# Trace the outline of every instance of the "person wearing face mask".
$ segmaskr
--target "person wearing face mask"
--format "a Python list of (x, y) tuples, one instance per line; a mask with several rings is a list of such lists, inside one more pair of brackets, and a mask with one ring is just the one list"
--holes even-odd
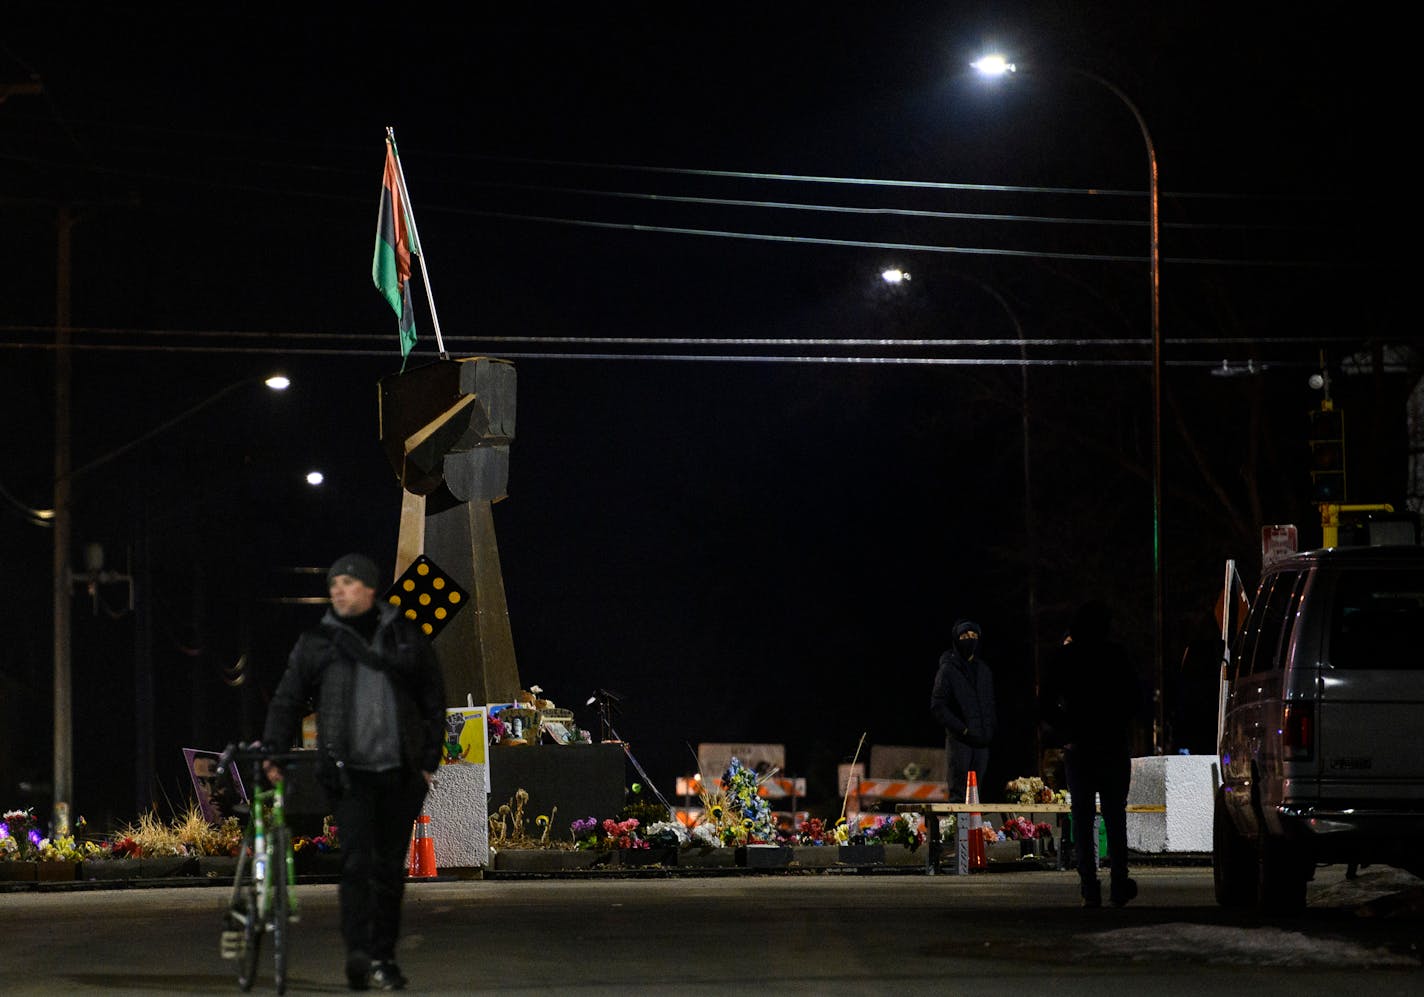
[(974, 771), (978, 784), (983, 785), (989, 758), (989, 747), (995, 734), (996, 720), (993, 680), (989, 665), (978, 652), (981, 632), (977, 622), (960, 619), (953, 627), (953, 646), (941, 655), (931, 697), (931, 713), (946, 732), (947, 782), (950, 801), (963, 802), (966, 796), (969, 771)]

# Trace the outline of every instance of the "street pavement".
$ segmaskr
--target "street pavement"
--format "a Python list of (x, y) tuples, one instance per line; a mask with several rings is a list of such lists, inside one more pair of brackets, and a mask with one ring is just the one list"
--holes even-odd
[[(523, 995), (934, 994), (1227, 994), (1424, 993), (1424, 917), (1418, 880), (1393, 870), (1369, 867), (1348, 881), (1339, 867), (1320, 870), (1304, 915), (1276, 920), (1221, 910), (1213, 901), (1209, 867), (1140, 867), (1140, 898), (1126, 909), (1081, 910), (1073, 873), (1043, 870), (929, 877), (917, 872), (704, 875), (660, 874), (415, 881), (407, 891), (400, 962), (414, 993)], [(235, 965), (218, 957), (218, 937), (227, 891), (219, 886), (175, 886), (13, 891), (0, 894), (0, 987), (6, 994), (216, 994), (236, 992)], [(301, 885), (302, 921), (294, 927), (288, 993), (346, 993), (337, 925), (336, 887)], [(269, 959), (253, 993), (273, 993)]]

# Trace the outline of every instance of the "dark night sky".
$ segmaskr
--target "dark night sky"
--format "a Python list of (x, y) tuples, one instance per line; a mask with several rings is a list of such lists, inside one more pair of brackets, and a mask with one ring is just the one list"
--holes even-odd
[[(821, 795), (857, 744), (937, 744), (926, 706), (935, 660), (956, 615), (980, 618), (999, 679), (1002, 718), (991, 782), (1033, 771), (1032, 664), (1089, 591), (1110, 597), (1149, 676), (1151, 591), (1148, 367), (1093, 364), (1147, 358), (1146, 153), (1128, 109), (1102, 86), (1053, 66), (1087, 69), (1117, 84), (1141, 109), (1157, 146), (1162, 184), (1168, 698), (1178, 745), (1207, 751), (1210, 604), (1225, 556), (1250, 561), (1261, 522), (1312, 523), (1303, 453), (1306, 376), (1323, 346), (1338, 359), (1404, 327), (1396, 246), (1404, 69), (1359, 65), (1394, 26), (1340, 21), (1338, 5), (1102, 4), (1042, 3), (710, 7), (703, 15), (643, 4), (570, 13), (474, 13), (468, 24), (345, 7), (298, 17), (56, 4), (11, 13), (0, 47), (0, 86), (40, 78), (46, 92), (1, 103), (0, 414), (10, 433), (0, 486), (23, 505), (51, 502), (56, 205), (74, 204), (75, 463), (106, 453), (238, 379), (284, 365), (297, 384), (281, 399), (240, 391), (81, 482), (74, 540), (104, 542), (114, 563), (147, 542), (153, 568), (160, 779), (177, 787), (178, 747), (248, 734), (296, 632), (312, 616), (261, 600), (298, 589), (277, 567), (323, 565), (351, 547), (392, 560), (400, 494), (375, 442), (375, 381), (398, 368), (393, 318), (368, 279), (385, 125), (394, 125), (451, 354), (514, 356), (521, 395), (508, 498), (494, 510), (522, 680), (572, 708), (601, 686), (627, 695), (619, 728), (665, 791), (699, 741), (777, 741)], [(0, 804), (49, 776), (50, 537), (10, 512), (0, 515), (6, 602)], [(1018, 366), (590, 359), (587, 354), (857, 356), (867, 347), (555, 344), (554, 337), (797, 339), (1014, 338), (1012, 316), (1030, 340), (1134, 339), (1137, 345), (1042, 348), (1030, 373), (1032, 536), (1025, 528), (1022, 385)], [(84, 744), (76, 794), (127, 816), (102, 755), (129, 764), (133, 620), (93, 615), (80, 597), (75, 618), (76, 711)], [(1377, 440), (1352, 449), (1353, 471), (1386, 502), (1403, 499), (1397, 386), (1338, 379), (1337, 391)], [(1025, 72), (991, 89), (964, 69), (990, 43), (1014, 52)], [(1034, 188), (1003, 191), (812, 183), (784, 177), (861, 178)], [(879, 357), (1016, 357), (1017, 349), (889, 347)], [(1265, 376), (1212, 379), (1201, 362), (1269, 362)], [(248, 698), (220, 683), (221, 669), (249, 652)], [(875, 279), (891, 263), (915, 276), (894, 292)], [(857, 214), (766, 207), (767, 202), (863, 207)], [(314, 465), (329, 475), (318, 493), (298, 481)], [(423, 300), (419, 354), (435, 350)], [(772, 242), (670, 230), (789, 236)]]

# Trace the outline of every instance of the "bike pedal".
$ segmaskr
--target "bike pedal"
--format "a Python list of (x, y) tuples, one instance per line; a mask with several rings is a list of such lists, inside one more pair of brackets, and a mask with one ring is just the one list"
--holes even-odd
[(236, 959), (241, 955), (243, 948), (243, 936), (241, 932), (236, 930), (225, 930), (221, 932), (220, 945), (220, 950), (222, 959)]

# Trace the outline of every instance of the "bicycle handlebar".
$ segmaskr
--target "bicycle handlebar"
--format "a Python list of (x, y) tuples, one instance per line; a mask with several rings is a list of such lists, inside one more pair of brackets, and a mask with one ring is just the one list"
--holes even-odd
[(316, 760), (318, 752), (311, 750), (278, 752), (268, 750), (258, 743), (247, 745), (233, 743), (228, 745), (220, 755), (217, 768), (219, 774), (225, 773), (229, 765), (234, 763), (238, 764), (270, 762), (280, 766), (289, 764)]

